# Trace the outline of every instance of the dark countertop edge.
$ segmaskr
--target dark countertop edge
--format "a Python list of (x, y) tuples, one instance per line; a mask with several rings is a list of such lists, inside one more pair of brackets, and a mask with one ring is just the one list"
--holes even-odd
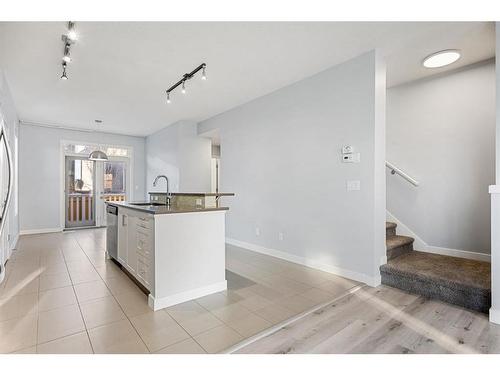
[[(233, 196), (236, 194), (234, 193), (170, 193), (170, 195), (175, 196)], [(148, 192), (148, 194), (168, 194), (165, 192)]]
[(197, 209), (195, 208), (189, 208), (177, 209), (170, 211), (165, 210), (166, 207), (158, 206), (161, 207), (157, 210), (152, 210), (148, 209), (143, 206), (136, 206), (121, 202), (105, 202), (119, 207), (126, 208), (156, 215), (170, 214), (187, 213), (212, 212), (210, 211), (226, 211), (230, 209), (227, 207), (218, 207)]

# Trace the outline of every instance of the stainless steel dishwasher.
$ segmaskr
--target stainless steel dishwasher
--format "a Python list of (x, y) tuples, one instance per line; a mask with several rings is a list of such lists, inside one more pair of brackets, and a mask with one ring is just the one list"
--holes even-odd
[(107, 219), (106, 242), (106, 247), (107, 257), (112, 258), (118, 261), (117, 254), (118, 254), (117, 250), (118, 228), (118, 207), (107, 203), (106, 209)]

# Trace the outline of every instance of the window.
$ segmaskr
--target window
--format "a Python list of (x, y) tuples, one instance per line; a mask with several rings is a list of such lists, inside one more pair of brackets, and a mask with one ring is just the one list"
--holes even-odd
[(92, 151), (99, 150), (99, 149), (105, 152), (108, 156), (125, 157), (129, 157), (130, 155), (128, 148), (123, 148), (111, 146), (103, 146), (84, 144), (64, 144), (64, 150), (65, 154), (76, 155), (89, 155)]
[(108, 161), (104, 163), (104, 194), (125, 194), (126, 190), (126, 163), (119, 161)]

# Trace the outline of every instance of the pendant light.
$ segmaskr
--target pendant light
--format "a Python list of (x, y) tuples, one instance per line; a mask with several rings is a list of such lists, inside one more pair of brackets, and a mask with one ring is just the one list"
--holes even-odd
[[(101, 151), (99, 146), (99, 149), (91, 152), (89, 155), (88, 159), (92, 161), (107, 161), (108, 159), (108, 157), (105, 152)], [(102, 122), (102, 120), (97, 119), (94, 121), (96, 125), (96, 129)]]
[(102, 151), (100, 150), (96, 150), (91, 152), (88, 158), (92, 161), (106, 161), (108, 160), (108, 156)]

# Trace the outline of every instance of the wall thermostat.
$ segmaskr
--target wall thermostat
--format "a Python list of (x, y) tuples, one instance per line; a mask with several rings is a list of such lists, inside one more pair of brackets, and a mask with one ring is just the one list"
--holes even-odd
[(350, 145), (346, 145), (342, 146), (342, 154), (350, 154), (354, 152), (354, 150), (352, 146)]

